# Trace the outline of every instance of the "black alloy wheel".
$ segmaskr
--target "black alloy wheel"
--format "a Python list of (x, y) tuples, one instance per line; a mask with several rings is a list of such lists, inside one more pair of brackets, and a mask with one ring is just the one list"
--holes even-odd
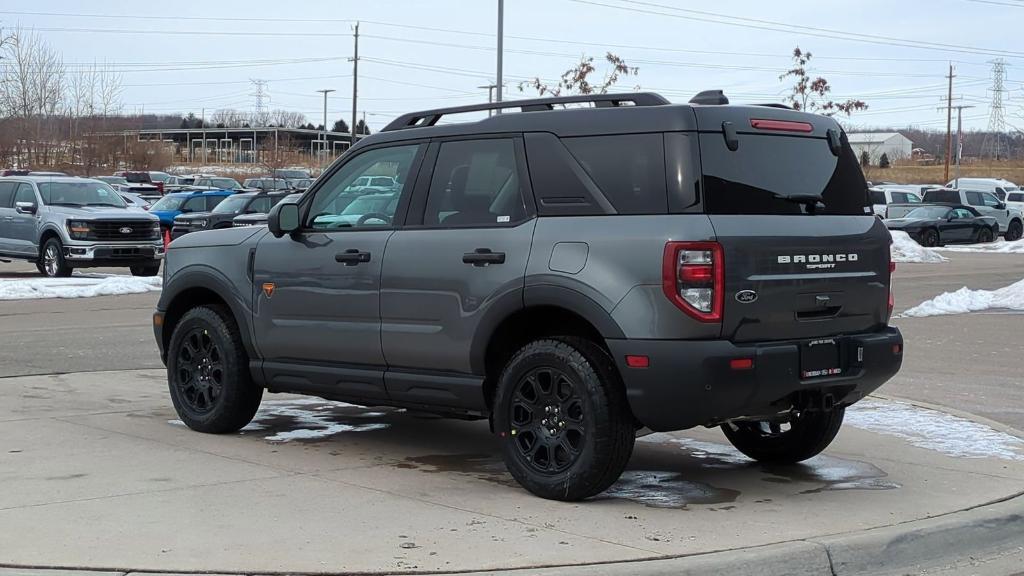
[(586, 437), (584, 401), (580, 395), (581, 383), (565, 372), (553, 367), (539, 367), (527, 373), (517, 384), (508, 416), (516, 449), (515, 453), (523, 465), (540, 474), (555, 474), (565, 471), (576, 461), (584, 446)]

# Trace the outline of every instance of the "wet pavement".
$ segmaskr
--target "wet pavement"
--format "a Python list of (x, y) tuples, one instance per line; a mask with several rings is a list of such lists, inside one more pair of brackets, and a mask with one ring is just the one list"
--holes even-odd
[(268, 394), (254, 422), (237, 434), (216, 436), (194, 433), (183, 426), (172, 411), (161, 371), (138, 371), (15, 378), (0, 390), (0, 564), (118, 567), (153, 570), (266, 571), (343, 571), (499, 569), (668, 557), (799, 540), (894, 525), (974, 507), (1024, 492), (1024, 441), (971, 420), (902, 403), (870, 399), (852, 409), (836, 443), (822, 455), (795, 466), (766, 466), (751, 461), (732, 448), (717, 429), (642, 436), (622, 478), (606, 492), (582, 504), (544, 501), (524, 492), (504, 469), (497, 439), (484, 421), (461, 421), (389, 408), (366, 408), (312, 398)]

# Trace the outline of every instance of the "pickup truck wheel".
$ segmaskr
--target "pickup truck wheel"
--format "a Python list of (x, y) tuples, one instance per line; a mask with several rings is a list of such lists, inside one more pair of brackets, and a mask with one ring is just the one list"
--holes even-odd
[(992, 230), (987, 228), (982, 228), (978, 234), (978, 243), (988, 243), (994, 241), (994, 234)]
[(608, 488), (619, 478), (631, 455), (635, 438), (634, 423), (617, 370), (608, 355), (594, 343), (580, 338), (559, 337), (536, 340), (522, 347), (506, 365), (498, 382), (494, 412), (495, 429), (502, 439), (503, 458), (510, 473), (524, 487), (537, 496), (553, 500), (576, 501), (598, 494)]
[(199, 306), (186, 312), (174, 328), (168, 348), (167, 366), (169, 391), (177, 414), (190, 429), (208, 433), (227, 433), (239, 430), (251, 421), (260, 404), (263, 389), (252, 382), (249, 372), (248, 360), (237, 325), (226, 309), (214, 306)]
[(846, 408), (839, 407), (831, 410), (795, 413), (787, 422), (771, 421), (735, 422), (722, 425), (723, 432), (736, 449), (754, 460), (765, 463), (782, 464), (792, 464), (814, 457), (826, 448), (836, 436), (842, 424)]
[(1009, 225), (1004, 236), (1006, 241), (1015, 241), (1021, 238), (1024, 233), (1024, 224), (1019, 220), (1013, 220)]
[(72, 273), (72, 269), (65, 260), (63, 253), (63, 247), (61, 241), (57, 238), (50, 238), (45, 243), (42, 250), (41, 265), (37, 265), (37, 268), (41, 267), (41, 272), (48, 277), (69, 277)]
[(937, 231), (933, 229), (928, 229), (923, 232), (921, 236), (921, 245), (928, 247), (933, 247), (938, 246), (940, 240), (939, 235)]
[(150, 277), (158, 275), (160, 268), (160, 264), (156, 264), (154, 265), (145, 265), (131, 266), (130, 271), (133, 276)]

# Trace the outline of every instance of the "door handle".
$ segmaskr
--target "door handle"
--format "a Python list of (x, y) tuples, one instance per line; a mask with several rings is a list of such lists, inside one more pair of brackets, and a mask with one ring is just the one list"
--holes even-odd
[(504, 264), (507, 255), (503, 252), (495, 252), (486, 248), (478, 248), (474, 252), (464, 253), (462, 261), (465, 263), (480, 267), (486, 266), (492, 264)]
[(368, 252), (364, 252), (357, 249), (349, 249), (335, 255), (335, 261), (339, 263), (343, 263), (347, 266), (353, 266), (370, 261), (372, 255)]

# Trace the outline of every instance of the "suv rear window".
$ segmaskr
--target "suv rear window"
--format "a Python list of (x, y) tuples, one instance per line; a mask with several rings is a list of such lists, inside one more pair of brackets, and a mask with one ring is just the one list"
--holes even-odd
[(614, 207), (619, 214), (663, 214), (668, 212), (668, 205), (666, 189), (663, 135), (659, 134), (631, 134), (607, 136), (562, 138), (562, 142)]
[(820, 195), (825, 206), (818, 214), (862, 215), (871, 213), (867, 183), (844, 133), (841, 138), (842, 148), (839, 158), (833, 155), (826, 140), (821, 138), (754, 134), (739, 134), (739, 147), (734, 151), (729, 151), (722, 133), (703, 133), (699, 136), (704, 184), (706, 212), (714, 214), (802, 214), (804, 207), (783, 197), (793, 195)]
[(954, 190), (932, 190), (925, 193), (924, 202), (960, 203), (960, 196), (958, 191)]

